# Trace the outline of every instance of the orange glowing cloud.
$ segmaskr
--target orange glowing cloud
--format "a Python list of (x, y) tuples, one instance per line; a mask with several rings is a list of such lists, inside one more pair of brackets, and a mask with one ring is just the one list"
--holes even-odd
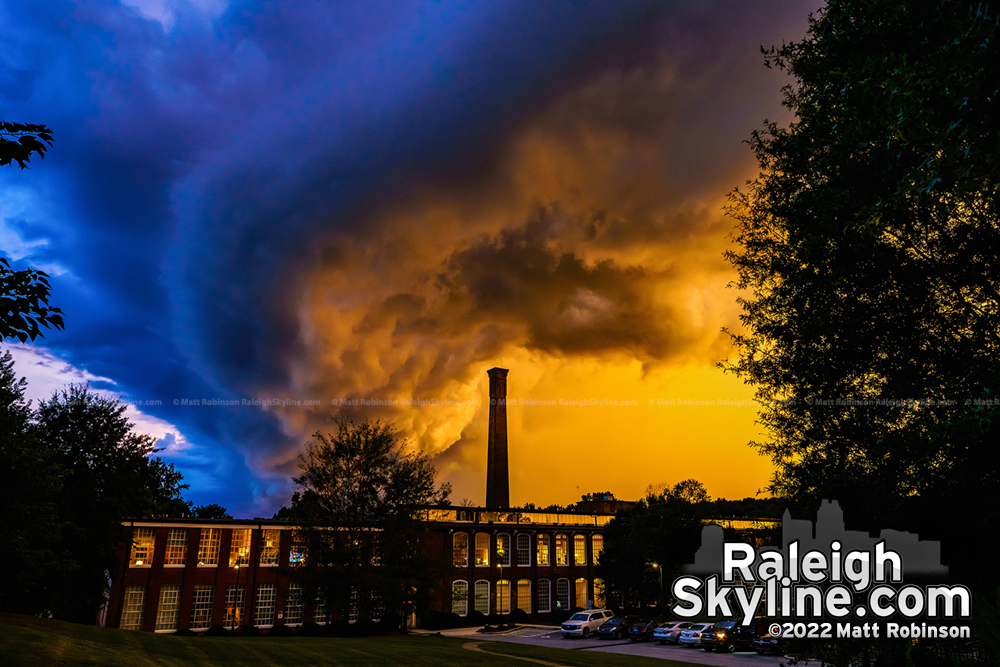
[[(390, 419), (415, 448), (433, 456), (442, 478), (455, 485), (455, 500), (484, 501), (487, 411), (485, 370), (493, 365), (509, 368), (509, 421), (512, 503), (570, 503), (583, 493), (608, 490), (623, 498), (637, 498), (649, 484), (699, 478), (714, 496), (743, 498), (767, 484), (772, 467), (746, 444), (758, 435), (751, 390), (715, 367), (731, 351), (723, 327), (738, 328), (736, 294), (725, 287), (734, 276), (722, 256), (732, 224), (722, 213), (727, 192), (755, 174), (755, 162), (741, 141), (766, 116), (776, 115), (781, 81), (761, 68), (757, 46), (800, 34), (783, 25), (759, 26), (756, 33), (736, 24), (706, 22), (693, 34), (679, 36), (674, 27), (664, 27), (664, 46), (633, 67), (597, 68), (586, 80), (531, 113), (462, 178), (425, 177), (401, 183), (349, 231), (330, 232), (299, 307), (301, 342), (289, 368), (295, 391), (332, 397), (334, 401), (313, 411), (278, 412), (290, 434), (328, 428), (328, 414)], [(272, 470), (293, 471), (296, 451), (285, 451), (268, 460)], [(804, 12), (794, 27), (804, 31)]]

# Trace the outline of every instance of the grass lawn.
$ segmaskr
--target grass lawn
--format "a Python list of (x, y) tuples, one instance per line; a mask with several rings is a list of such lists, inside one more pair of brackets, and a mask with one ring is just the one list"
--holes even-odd
[(263, 665), (276, 667), (343, 666), (477, 666), (542, 664), (578, 667), (689, 667), (690, 663), (667, 660), (555, 649), (477, 640), (479, 651), (463, 647), (470, 640), (420, 635), (356, 638), (285, 637), (267, 638), (184, 637), (92, 627), (11, 614), (0, 614), (0, 665), (14, 667), (39, 667), (97, 665), (119, 665), (133, 667), (217, 666), (224, 665), (259, 667)]

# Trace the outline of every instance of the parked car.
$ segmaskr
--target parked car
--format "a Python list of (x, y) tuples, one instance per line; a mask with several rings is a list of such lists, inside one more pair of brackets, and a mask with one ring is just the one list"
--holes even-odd
[(653, 631), (653, 639), (661, 644), (677, 644), (680, 633), (684, 630), (690, 628), (693, 623), (684, 621), (671, 621), (661, 625)]
[(627, 635), (629, 628), (640, 620), (637, 616), (615, 616), (607, 621), (599, 627), (597, 633), (599, 638), (608, 638), (621, 639)]
[(718, 622), (701, 634), (701, 646), (706, 651), (734, 652), (738, 649), (754, 650), (754, 641), (757, 637), (756, 625), (742, 625), (737, 619), (727, 619)]
[(695, 623), (689, 628), (682, 631), (679, 636), (678, 643), (683, 646), (700, 645), (702, 633), (712, 627), (713, 623)]
[(614, 616), (610, 610), (604, 609), (592, 609), (594, 610), (579, 611), (561, 625), (561, 630), (563, 637), (567, 638), (572, 637), (578, 637), (587, 638), (603, 624)]
[(651, 641), (653, 631), (660, 625), (659, 621), (653, 620), (641, 620), (630, 627), (628, 631), (629, 638), (633, 641)]
[(771, 635), (767, 629), (769, 624), (765, 624), (762, 634), (753, 640), (753, 649), (760, 655), (770, 654), (773, 655), (785, 655), (788, 651), (788, 640), (782, 637), (778, 637)]

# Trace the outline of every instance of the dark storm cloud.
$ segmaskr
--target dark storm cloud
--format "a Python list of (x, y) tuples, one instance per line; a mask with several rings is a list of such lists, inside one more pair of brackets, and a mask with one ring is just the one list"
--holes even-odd
[[(498, 238), (485, 240), (457, 253), (449, 259), (446, 272), (439, 277), (439, 283), (446, 294), (441, 310), (454, 326), (469, 329), (491, 323), (513, 329), (504, 338), (511, 342), (516, 341), (531, 349), (563, 354), (579, 354), (627, 351), (642, 359), (667, 360), (673, 342), (679, 348), (685, 346), (683, 340), (671, 341), (670, 332), (663, 329), (677, 317), (666, 308), (657, 308), (648, 292), (654, 277), (643, 267), (621, 266), (608, 259), (590, 266), (578, 255), (551, 247), (558, 238), (558, 227), (548, 223), (554, 213), (542, 211), (523, 228), (502, 230)], [(419, 328), (427, 320), (416, 319), (415, 323)]]
[[(669, 254), (701, 247), (699, 235), (720, 225), (702, 201), (728, 190), (739, 143), (775, 95), (757, 91), (756, 39), (768, 21), (801, 22), (809, 8), (793, 2), (766, 10), (700, 2), (602, 3), (296, 3), (138, 0), (119, 2), (25, 2), (0, 5), (0, 101), (5, 119), (50, 124), (57, 144), (30, 172), (0, 175), (7, 192), (32, 192), (6, 224), (26, 239), (48, 239), (26, 260), (56, 267), (54, 300), (66, 311), (67, 330), (49, 335), (45, 344), (71, 362), (113, 380), (129, 395), (165, 399), (149, 412), (178, 426), (193, 446), (183, 466), (232, 489), (203, 498), (241, 507), (272, 507), (282, 501), (295, 448), (326, 416), (329, 399), (376, 391), (435, 396), (476, 376), (477, 364), (514, 343), (552, 355), (628, 354), (650, 363), (702, 352), (696, 339), (717, 324), (688, 326), (689, 314), (662, 298), (663, 284), (680, 281), (686, 268)], [(203, 409), (172, 405), (175, 397), (249, 398), (276, 395), (324, 400), (309, 410)], [(408, 418), (400, 426), (416, 437), (432, 433), (441, 419), (469, 422), (470, 412)], [(535, 170), (561, 177), (530, 189), (516, 179)], [(463, 431), (451, 427), (435, 437), (438, 449)], [(443, 223), (432, 211), (440, 205), (460, 211)], [(645, 247), (663, 253), (660, 260), (628, 256)], [(549, 157), (564, 163), (541, 169)]]

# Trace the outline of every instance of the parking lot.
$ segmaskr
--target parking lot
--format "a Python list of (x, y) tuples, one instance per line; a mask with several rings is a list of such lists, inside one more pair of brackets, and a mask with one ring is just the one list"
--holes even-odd
[(750, 666), (778, 666), (784, 661), (780, 656), (758, 656), (755, 652), (739, 651), (731, 654), (709, 653), (698, 648), (659, 644), (654, 642), (633, 642), (629, 640), (608, 640), (595, 638), (581, 639), (565, 639), (558, 628), (542, 626), (523, 626), (512, 632), (495, 634), (478, 633), (474, 627), (440, 631), (442, 635), (467, 638), (471, 641), (499, 641), (535, 645), (570, 650), (580, 650), (678, 660), (692, 663), (725, 667)]

